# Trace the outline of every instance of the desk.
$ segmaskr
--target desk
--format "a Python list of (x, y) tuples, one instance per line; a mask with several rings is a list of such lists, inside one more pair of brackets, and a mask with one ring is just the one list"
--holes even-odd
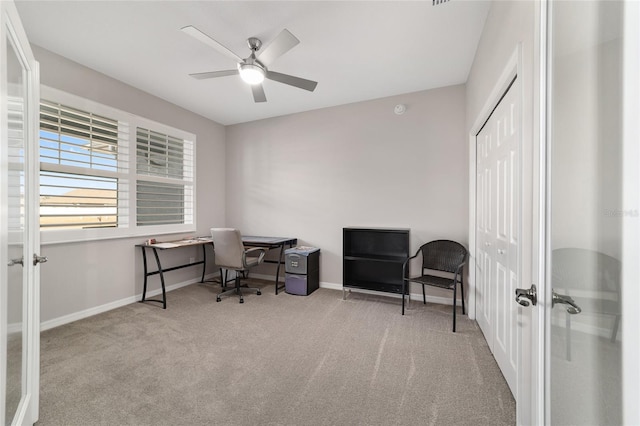
[[(144, 283), (142, 297), (140, 302), (155, 302), (162, 303), (164, 309), (166, 309), (166, 293), (165, 288), (164, 273), (175, 270), (203, 264), (201, 282), (204, 282), (206, 267), (206, 246), (210, 244), (213, 248), (213, 243), (211, 237), (199, 237), (197, 238), (180, 240), (176, 241), (160, 242), (153, 244), (138, 244), (135, 246), (141, 248), (143, 257), (144, 277)], [(283, 256), (285, 246), (293, 247), (297, 242), (297, 238), (279, 237), (247, 236), (243, 236), (243, 245), (251, 247), (261, 247), (269, 249), (280, 248), (280, 251), (278, 260), (264, 260), (264, 262), (277, 264), (275, 283), (275, 294), (277, 295), (279, 290), (285, 287), (284, 285), (279, 287), (279, 274), (280, 266), (284, 260)], [(175, 266), (163, 269), (161, 263), (158, 251), (170, 250), (192, 246), (201, 246), (203, 251), (203, 260), (192, 263)], [(146, 299), (147, 283), (148, 277), (156, 274), (160, 275), (162, 294), (162, 300), (156, 299)], [(157, 267), (157, 271), (149, 271), (147, 262), (146, 249), (152, 249), (156, 261)], [(221, 276), (221, 283), (223, 279)]]
[[(167, 272), (183, 268), (199, 265), (203, 264), (201, 282), (204, 282), (206, 266), (206, 245), (210, 244), (213, 247), (212, 239), (208, 237), (200, 237), (198, 238), (167, 242), (160, 242), (153, 244), (137, 244), (136, 246), (141, 248), (143, 257), (144, 277), (144, 284), (141, 302), (157, 302), (163, 304), (163, 309), (166, 309), (166, 296), (164, 276), (164, 272)], [(157, 251), (171, 250), (190, 246), (202, 246), (203, 254), (203, 260), (192, 263), (180, 265), (164, 269), (162, 268), (160, 258)], [(148, 276), (160, 274), (162, 293), (162, 300), (156, 299), (146, 299), (147, 283)], [(158, 270), (149, 272), (148, 270), (146, 252), (147, 248), (153, 250)]]
[(275, 283), (275, 294), (277, 295), (279, 290), (284, 288), (284, 285), (279, 286), (279, 272), (281, 264), (284, 262), (284, 249), (287, 244), (290, 248), (297, 244), (297, 238), (281, 237), (248, 236), (243, 236), (242, 238), (244, 246), (255, 247), (261, 247), (271, 249), (275, 249), (280, 248), (280, 251), (278, 260), (265, 260), (262, 262), (277, 264)]

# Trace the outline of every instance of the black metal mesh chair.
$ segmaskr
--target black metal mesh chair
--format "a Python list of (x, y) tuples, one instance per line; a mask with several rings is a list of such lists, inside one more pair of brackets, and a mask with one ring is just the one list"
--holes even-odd
[[(468, 252), (466, 248), (457, 242), (448, 240), (435, 240), (427, 243), (421, 246), (414, 256), (410, 257), (403, 265), (403, 275), (404, 279), (402, 292), (403, 298), (402, 314), (404, 315), (404, 295), (409, 288), (405, 288), (412, 282), (417, 283), (422, 285), (423, 298), (423, 303), (426, 304), (425, 285), (431, 286), (453, 291), (453, 333), (456, 329), (457, 287), (458, 283), (460, 286), (462, 306), (462, 313), (465, 314), (463, 275), (463, 269), (468, 257)], [(422, 261), (421, 276), (409, 277), (409, 264), (411, 260), (417, 257), (422, 254)], [(435, 275), (431, 273), (436, 271), (444, 274), (439, 274)]]

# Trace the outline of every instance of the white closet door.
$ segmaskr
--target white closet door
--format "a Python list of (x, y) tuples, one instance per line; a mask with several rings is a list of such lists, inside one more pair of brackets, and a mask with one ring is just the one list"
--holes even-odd
[(492, 145), (493, 127), (485, 125), (476, 138), (477, 143), (476, 192), (476, 278), (476, 318), (492, 351), (494, 334), (492, 326), (495, 317), (494, 306), (492, 300), (494, 292), (492, 284), (492, 269), (493, 259), (491, 247), (493, 241), (494, 225), (492, 218), (493, 212), (491, 208), (495, 191), (493, 183), (493, 171), (491, 166), (490, 153)]
[(521, 141), (520, 132), (520, 91), (518, 78), (516, 78), (499, 103), (477, 136), (477, 185), (476, 240), (477, 320), (500, 367), (515, 396), (518, 364), (517, 306), (514, 302), (515, 292), (519, 282), (520, 172), (519, 150)]

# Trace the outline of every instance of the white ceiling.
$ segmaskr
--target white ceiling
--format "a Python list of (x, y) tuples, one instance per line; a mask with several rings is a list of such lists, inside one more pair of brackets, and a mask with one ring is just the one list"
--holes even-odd
[[(215, 121), (227, 125), (466, 82), (490, 3), (478, 0), (453, 0), (434, 6), (431, 0), (415, 1), (105, 1), (18, 1), (17, 7), (29, 38), (32, 43)], [(244, 58), (250, 53), (246, 43), (247, 37), (256, 36), (266, 45), (285, 27), (302, 42), (270, 65), (271, 70), (319, 81), (313, 93), (268, 80), (263, 84), (268, 103), (254, 103), (250, 88), (236, 76), (205, 80), (194, 80), (188, 73), (234, 69), (235, 62), (179, 30), (186, 25), (193, 25)]]

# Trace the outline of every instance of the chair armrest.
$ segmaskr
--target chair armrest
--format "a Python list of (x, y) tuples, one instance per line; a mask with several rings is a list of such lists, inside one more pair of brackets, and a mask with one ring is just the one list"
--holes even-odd
[(407, 272), (407, 267), (409, 266), (409, 262), (413, 259), (418, 257), (417, 256), (421, 253), (421, 250), (418, 250), (415, 255), (411, 256), (412, 257), (407, 258), (403, 264), (403, 280), (409, 280)]
[(258, 264), (262, 263), (268, 249), (259, 247), (253, 247), (245, 250), (242, 257), (243, 267), (247, 268), (248, 266), (246, 262), (247, 254), (252, 253), (260, 250), (260, 254), (258, 256)]
[(458, 276), (460, 277), (460, 281), (462, 284), (462, 271), (464, 267), (464, 266), (467, 262), (466, 259), (465, 261), (457, 266), (455, 271), (453, 281), (454, 279), (454, 285), (457, 281), (458, 283)]
[(266, 253), (268, 250), (266, 248), (258, 247), (251, 247), (245, 250), (245, 254), (248, 253), (250, 253), (256, 251), (261, 251), (264, 253)]

